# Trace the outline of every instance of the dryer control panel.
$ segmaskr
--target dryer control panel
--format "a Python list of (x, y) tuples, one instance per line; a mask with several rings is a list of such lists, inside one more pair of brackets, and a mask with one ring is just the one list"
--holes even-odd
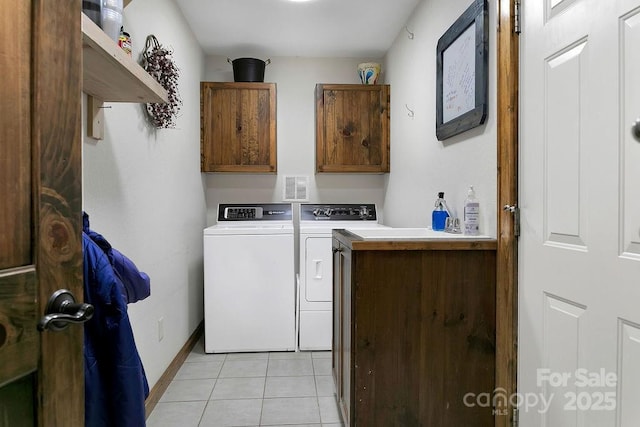
[(376, 208), (375, 204), (300, 204), (300, 219), (303, 221), (328, 220), (351, 221), (377, 221)]

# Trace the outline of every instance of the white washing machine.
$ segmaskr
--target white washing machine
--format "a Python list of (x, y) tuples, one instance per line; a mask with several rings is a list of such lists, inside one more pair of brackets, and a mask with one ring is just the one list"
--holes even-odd
[(375, 204), (300, 204), (299, 282), (298, 303), (298, 345), (300, 350), (330, 350), (332, 341), (332, 307), (333, 277), (332, 230), (345, 228), (354, 229), (386, 227), (379, 223)]
[(280, 351), (292, 351), (296, 349), (295, 318), (296, 313), (295, 294), (294, 233), (291, 204), (271, 203), (267, 204), (219, 204), (217, 224), (204, 230), (204, 304), (205, 326), (205, 352), (210, 353)]

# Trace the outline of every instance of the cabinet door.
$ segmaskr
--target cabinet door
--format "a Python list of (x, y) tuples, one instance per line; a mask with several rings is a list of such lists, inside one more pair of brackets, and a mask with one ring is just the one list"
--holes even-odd
[(389, 121), (390, 85), (330, 85), (318, 84), (316, 88), (316, 172), (359, 172), (378, 173), (389, 172)]
[(241, 172), (276, 173), (276, 88), (274, 83), (227, 83), (201, 82), (201, 171), (206, 172)]

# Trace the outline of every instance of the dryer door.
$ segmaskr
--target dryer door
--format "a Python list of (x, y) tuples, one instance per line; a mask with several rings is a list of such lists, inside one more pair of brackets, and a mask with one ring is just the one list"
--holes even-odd
[(305, 240), (305, 292), (304, 296), (306, 301), (313, 302), (331, 302), (332, 296), (332, 264), (331, 237), (307, 237)]

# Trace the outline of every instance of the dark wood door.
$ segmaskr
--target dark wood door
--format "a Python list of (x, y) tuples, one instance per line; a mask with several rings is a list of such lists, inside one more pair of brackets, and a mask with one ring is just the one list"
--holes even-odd
[(80, 426), (84, 424), (83, 333), (81, 326), (73, 325), (60, 332), (38, 332), (36, 326), (52, 293), (61, 288), (70, 290), (78, 299), (82, 299), (81, 194), (81, 154), (80, 137), (81, 63), (80, 0), (36, 0), (30, 1), (0, 0), (0, 68), (2, 75), (0, 86), (0, 229), (0, 426)]

